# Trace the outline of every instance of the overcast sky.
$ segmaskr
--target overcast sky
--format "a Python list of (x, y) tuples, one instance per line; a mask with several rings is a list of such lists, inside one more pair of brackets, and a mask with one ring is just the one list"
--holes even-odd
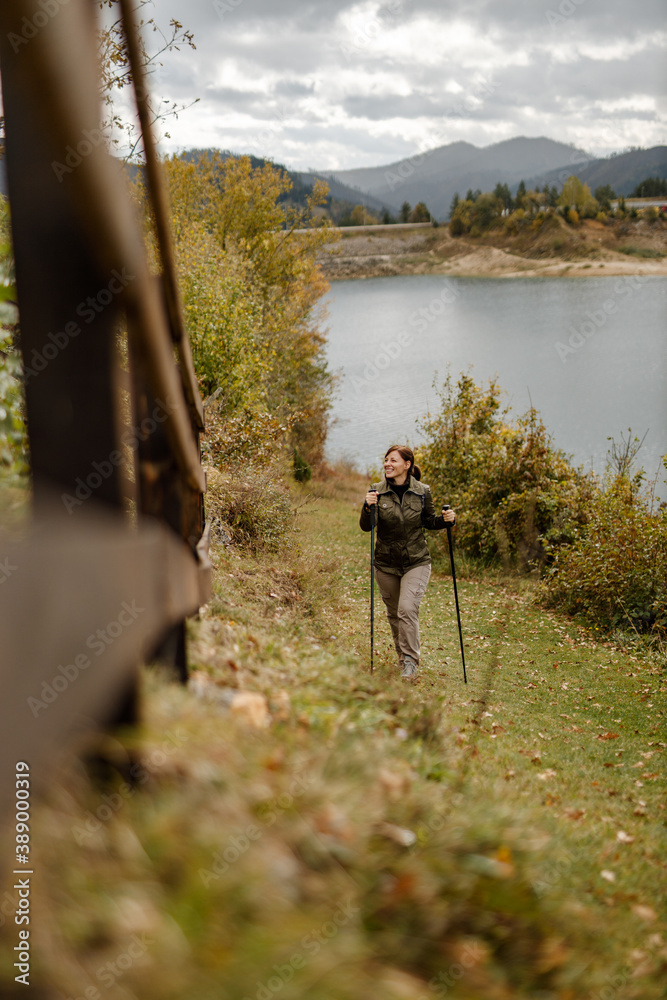
[(152, 80), (156, 95), (186, 104), (199, 96), (200, 102), (168, 126), (172, 137), (161, 144), (164, 151), (210, 146), (269, 157), (292, 168), (332, 169), (382, 165), (424, 149), (464, 139), (480, 147), (518, 135), (551, 137), (602, 155), (634, 146), (665, 144), (667, 7), (664, 0), (442, 0), (365, 0), (189, 0), (155, 0), (156, 19), (165, 26), (173, 16), (194, 32), (197, 49), (170, 53)]

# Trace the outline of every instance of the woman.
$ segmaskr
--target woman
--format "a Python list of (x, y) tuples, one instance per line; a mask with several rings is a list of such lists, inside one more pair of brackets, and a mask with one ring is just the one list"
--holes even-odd
[(442, 516), (436, 515), (429, 486), (420, 482), (421, 472), (415, 464), (413, 451), (406, 446), (392, 445), (386, 453), (384, 461), (384, 479), (371, 487), (366, 495), (360, 518), (360, 527), (365, 531), (371, 531), (372, 506), (377, 508), (377, 538), (375, 552), (375, 575), (387, 612), (403, 678), (416, 676), (420, 656), (418, 610), (431, 573), (431, 561), (423, 529), (442, 529), (455, 522), (455, 511), (443, 509)]

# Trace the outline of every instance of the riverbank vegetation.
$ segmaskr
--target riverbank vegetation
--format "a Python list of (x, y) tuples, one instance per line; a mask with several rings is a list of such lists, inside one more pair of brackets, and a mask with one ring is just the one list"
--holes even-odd
[[(660, 667), (646, 655), (627, 654), (561, 615), (535, 605), (532, 581), (468, 573), (459, 583), (469, 680), (463, 685), (450, 578), (434, 572), (422, 606), (423, 666), (415, 684), (399, 681), (387, 624), (377, 615), (375, 673), (368, 674), (368, 537), (358, 529), (358, 511), (367, 480), (347, 470), (333, 469), (310, 488), (291, 487), (291, 543), (275, 549), (220, 539), (213, 544), (215, 597), (190, 627), (190, 680), (187, 690), (149, 669), (143, 674), (143, 724), (108, 737), (104, 752), (114, 764), (105, 774), (71, 762), (53, 778), (30, 823), (41, 874), (32, 889), (32, 912), (39, 915), (30, 982), (46, 996), (137, 996), (145, 1000), (211, 1000), (219, 998), (357, 1000), (378, 994), (390, 1000), (534, 1000), (580, 1000), (613, 992), (619, 1000), (660, 1000), (667, 966), (664, 884), (666, 825), (661, 771), (665, 750)], [(11, 933), (0, 948), (0, 975), (13, 982)]]
[[(542, 190), (527, 190), (524, 181), (520, 183), (516, 196), (512, 196), (507, 185), (498, 183), (493, 192), (469, 191), (462, 201), (456, 193), (450, 209), (449, 233), (455, 237), (466, 235), (480, 237), (492, 231), (498, 231), (513, 235), (523, 232), (559, 228), (558, 222), (560, 218), (569, 226), (576, 229), (583, 220), (593, 220), (603, 225), (612, 225), (630, 219), (641, 219), (650, 224), (661, 224), (660, 211), (654, 205), (641, 208), (627, 207), (624, 198), (617, 199), (614, 191), (607, 185), (597, 188), (593, 194), (588, 186), (572, 174), (565, 182), (560, 193), (556, 187), (545, 185)], [(612, 201), (616, 201), (616, 207), (612, 208)]]
[(335, 238), (327, 227), (304, 229), (312, 222), (318, 205), (326, 199), (326, 185), (316, 184), (304, 208), (292, 207), (282, 197), (291, 189), (288, 175), (269, 164), (253, 167), (249, 157), (233, 158), (206, 154), (192, 162), (173, 155), (164, 164), (170, 195), (176, 256), (195, 368), (203, 396), (214, 397), (206, 410), (210, 432), (206, 451), (212, 460), (259, 460), (263, 453), (286, 447), (309, 467), (322, 462), (334, 379), (326, 366), (324, 337), (319, 301), (328, 287), (316, 262), (319, 249)]
[[(187, 689), (149, 668), (143, 674), (143, 722), (104, 739), (105, 768), (69, 761), (54, 776), (30, 823), (40, 873), (33, 890), (32, 985), (45, 996), (137, 996), (145, 1000), (217, 1000), (221, 998), (355, 1000), (378, 994), (390, 1000), (533, 1000), (578, 1000), (613, 989), (618, 1000), (660, 1000), (667, 964), (664, 900), (665, 812), (662, 791), (664, 665), (658, 644), (664, 625), (664, 512), (644, 506), (641, 477), (624, 465), (608, 486), (571, 468), (534, 411), (512, 421), (496, 383), (480, 388), (466, 375), (443, 386), (440, 413), (425, 417), (424, 475), (459, 508), (460, 598), (470, 683), (462, 685), (451, 580), (436, 567), (422, 610), (423, 668), (415, 684), (400, 682), (387, 626), (377, 617), (375, 674), (368, 674), (368, 539), (357, 528), (365, 477), (321, 462), (332, 380), (325, 365), (317, 303), (325, 286), (314, 257), (328, 233), (299, 234), (278, 194), (286, 184), (279, 172), (239, 162), (166, 163), (187, 326), (207, 408), (208, 514), (213, 522), (214, 596), (189, 627), (189, 681)], [(654, 647), (624, 651), (617, 642), (627, 624), (657, 639)], [(1, 980), (13, 984), (14, 941), (7, 934), (0, 950)], [(4, 430), (15, 464), (24, 440), (19, 423)], [(598, 641), (595, 620), (618, 632)], [(18, 400), (19, 369), (6, 368)], [(536, 603), (542, 585), (553, 608)]]
[(440, 389), (440, 409), (423, 420), (421, 429), (425, 442), (419, 453), (426, 481), (455, 508), (460, 507), (458, 544), (463, 551), (484, 565), (500, 564), (507, 570), (534, 573), (542, 577), (541, 599), (549, 606), (565, 611), (608, 633), (627, 632), (632, 640), (642, 632), (652, 644), (664, 651), (667, 638), (667, 505), (656, 500), (655, 487), (633, 463), (641, 443), (631, 438), (611, 446), (609, 466), (601, 479), (572, 465), (565, 454), (555, 447), (538, 413), (533, 409), (514, 419), (502, 402), (502, 393), (495, 379), (481, 387), (465, 372), (456, 381), (449, 375)]

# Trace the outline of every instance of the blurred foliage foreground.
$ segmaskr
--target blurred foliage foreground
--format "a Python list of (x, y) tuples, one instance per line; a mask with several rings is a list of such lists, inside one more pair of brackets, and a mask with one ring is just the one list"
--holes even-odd
[[(106, 769), (70, 762), (54, 779), (32, 818), (31, 983), (43, 1000), (273, 1000), (367, 1000), (437, 1000), (446, 996), (469, 1000), (660, 1000), (667, 966), (664, 901), (665, 816), (659, 777), (662, 721), (644, 706), (659, 705), (660, 670), (592, 640), (566, 620), (535, 609), (528, 584), (466, 578), (459, 583), (469, 661), (469, 685), (462, 684), (450, 579), (434, 573), (422, 607), (423, 667), (414, 685), (399, 680), (386, 624), (378, 614), (376, 671), (368, 674), (368, 541), (356, 523), (366, 480), (332, 476), (316, 483), (317, 498), (301, 490), (271, 501), (287, 529), (282, 542), (258, 547), (243, 512), (254, 483), (214, 480), (219, 523), (214, 597), (190, 630), (191, 677), (187, 690), (150, 669), (144, 676), (144, 724), (106, 739)], [(13, 893), (2, 895), (0, 969), (7, 997), (13, 982)]]

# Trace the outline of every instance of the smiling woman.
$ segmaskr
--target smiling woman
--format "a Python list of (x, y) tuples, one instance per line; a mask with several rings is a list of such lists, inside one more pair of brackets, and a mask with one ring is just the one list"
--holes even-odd
[(431, 560), (423, 529), (439, 530), (456, 521), (454, 511), (442, 509), (442, 515), (436, 515), (429, 485), (421, 483), (421, 473), (410, 447), (392, 444), (385, 454), (383, 480), (372, 486), (366, 495), (360, 518), (360, 527), (367, 532), (377, 522), (378, 531), (375, 552), (375, 575), (386, 609), (403, 679), (416, 677), (420, 656), (418, 611), (431, 573)]

